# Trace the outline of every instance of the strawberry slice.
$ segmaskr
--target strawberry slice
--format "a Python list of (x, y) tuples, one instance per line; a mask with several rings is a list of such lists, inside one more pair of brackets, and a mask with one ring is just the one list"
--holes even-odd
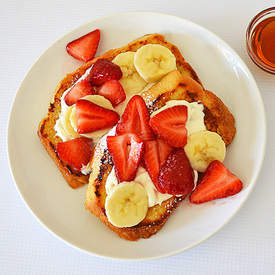
[(98, 59), (94, 64), (90, 71), (89, 75), (88, 76), (88, 80), (94, 85), (99, 86), (109, 80), (119, 80), (122, 76), (122, 72), (119, 66), (106, 59)]
[(172, 151), (172, 147), (160, 139), (154, 139), (156, 140), (147, 141), (145, 142), (144, 161), (145, 167), (151, 178), (157, 190), (162, 193), (166, 193), (165, 192), (160, 185), (158, 181), (159, 172), (161, 167), (165, 162), (167, 158)]
[(118, 136), (107, 136), (107, 144), (109, 152), (113, 160), (117, 177), (120, 182), (133, 180), (136, 176), (137, 169), (141, 160), (143, 151), (144, 149), (144, 145), (142, 141), (139, 137), (134, 134), (126, 134)]
[(171, 146), (161, 139), (157, 139), (158, 148), (160, 164), (160, 167), (165, 163), (168, 157), (172, 151), (174, 149)]
[(149, 125), (150, 116), (145, 103), (142, 97), (138, 95), (131, 98), (127, 105), (123, 114), (117, 126), (116, 131), (116, 135), (120, 135), (126, 133), (134, 133), (140, 137), (143, 141), (152, 140), (154, 139), (154, 135)]
[(116, 124), (117, 123), (119, 119), (119, 115), (114, 111), (104, 108), (93, 103), (87, 100), (81, 99), (76, 102), (77, 127), (77, 132), (80, 134), (90, 133), (98, 130), (103, 129), (109, 128)]
[(158, 179), (159, 184), (162, 190), (169, 194), (176, 195), (186, 195), (191, 192), (194, 186), (194, 172), (185, 153), (184, 149), (178, 149), (171, 152), (163, 166), (161, 167)]
[(97, 50), (100, 38), (100, 31), (101, 30), (97, 29), (67, 44), (66, 49), (68, 53), (69, 54), (75, 58), (82, 61), (86, 62), (90, 60), (94, 57)]
[(87, 165), (90, 160), (92, 152), (92, 145), (93, 143), (91, 139), (85, 137), (81, 137), (75, 139), (64, 142), (59, 142), (57, 145), (57, 152), (60, 159), (67, 163), (67, 164), (80, 171), (83, 165)]
[(81, 98), (85, 96), (95, 94), (94, 88), (93, 87), (90, 82), (85, 79), (75, 84), (69, 91), (66, 95), (64, 99), (67, 105), (70, 106), (74, 104)]
[(126, 95), (122, 86), (118, 80), (108, 80), (110, 81), (106, 81), (100, 88), (99, 87), (98, 94), (104, 97), (110, 101), (112, 104), (114, 108), (126, 99)]
[(187, 131), (185, 125), (188, 117), (187, 106), (178, 105), (180, 106), (175, 106), (164, 110), (160, 112), (154, 116), (150, 119), (150, 125), (155, 133), (172, 146), (175, 147), (184, 147), (187, 142)]
[(216, 160), (211, 162), (199, 183), (197, 187), (192, 193), (189, 198), (192, 203), (198, 204), (217, 199), (223, 198), (234, 195), (241, 191), (243, 185), (240, 179), (229, 171), (220, 161)]

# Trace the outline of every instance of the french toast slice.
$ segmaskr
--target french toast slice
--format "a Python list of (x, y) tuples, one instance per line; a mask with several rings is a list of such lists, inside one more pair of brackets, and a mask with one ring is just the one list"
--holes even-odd
[[(178, 71), (173, 71), (164, 76), (160, 81), (148, 90), (141, 93), (146, 103), (150, 113), (164, 106), (167, 101), (172, 100), (185, 100), (189, 102), (199, 101), (204, 105), (205, 123), (207, 130), (217, 132), (223, 139), (227, 147), (232, 141), (236, 131), (235, 126), (234, 117), (220, 99), (211, 92), (203, 89), (201, 85), (189, 76), (183, 75)], [(90, 178), (86, 196), (85, 207), (98, 217), (105, 224), (122, 238), (132, 241), (138, 240), (140, 238), (148, 238), (159, 231), (179, 204), (185, 198), (174, 196), (158, 205), (150, 207), (144, 220), (137, 225), (132, 227), (119, 228), (114, 226), (109, 222), (105, 212), (105, 205), (106, 195), (105, 186), (106, 180), (112, 168), (112, 162), (107, 150), (104, 142), (98, 144), (95, 149), (95, 153), (92, 162), (92, 171)]]
[(182, 75), (185, 75), (190, 77), (199, 83), (201, 83), (197, 75), (190, 65), (185, 61), (178, 48), (174, 45), (166, 41), (163, 35), (159, 34), (148, 34), (133, 41), (123, 47), (116, 49), (112, 49), (84, 64), (82, 66), (72, 73), (67, 75), (58, 85), (51, 103), (48, 110), (47, 116), (40, 122), (38, 130), (38, 135), (44, 147), (59, 169), (67, 182), (72, 188), (77, 188), (88, 183), (89, 176), (78, 172), (61, 160), (58, 156), (56, 150), (57, 143), (62, 141), (60, 137), (56, 136), (56, 132), (54, 128), (56, 121), (59, 117), (61, 110), (61, 98), (64, 92), (74, 84), (86, 71), (95, 61), (101, 58), (105, 58), (111, 61), (120, 53), (128, 51), (135, 51), (146, 44), (160, 44), (170, 49), (176, 58), (177, 68)]

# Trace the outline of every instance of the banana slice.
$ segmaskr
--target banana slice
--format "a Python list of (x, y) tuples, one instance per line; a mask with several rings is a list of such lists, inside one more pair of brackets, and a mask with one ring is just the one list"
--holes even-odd
[(123, 75), (121, 79), (120, 78), (120, 82), (126, 94), (135, 94), (139, 92), (145, 87), (147, 83), (146, 82), (138, 73), (134, 65), (134, 60), (135, 52), (127, 51), (129, 52), (122, 53), (116, 56), (112, 61), (113, 63), (117, 64), (121, 68)]
[(187, 140), (187, 144), (184, 148), (187, 156), (193, 169), (204, 173), (208, 166), (212, 161), (217, 160), (223, 162), (226, 152), (226, 148), (225, 144), (220, 135), (214, 132), (203, 130), (205, 131), (200, 131), (193, 133), (189, 135)]
[(146, 191), (142, 185), (136, 182), (123, 182), (115, 186), (111, 194), (107, 196), (105, 205), (106, 213), (108, 219), (114, 226), (119, 227), (129, 227), (134, 226), (141, 222), (145, 217), (147, 213), (148, 209), (148, 197)]
[(147, 44), (138, 49), (134, 57), (134, 64), (136, 69), (142, 78), (143, 78), (148, 82), (155, 82), (157, 81), (169, 72), (173, 70), (177, 69), (176, 64), (176, 58), (169, 49), (161, 45), (157, 44)]
[(75, 138), (79, 137), (79, 135), (76, 130), (72, 127), (71, 120), (71, 115), (72, 111), (74, 108), (74, 106), (70, 106), (67, 110), (63, 118), (63, 123), (64, 129), (70, 138)]
[(80, 99), (84, 99), (89, 101), (95, 104), (107, 109), (114, 110), (110, 101), (104, 97), (99, 95), (88, 95)]
[[(102, 96), (98, 95), (89, 95), (82, 98), (81, 99), (89, 100), (89, 101), (94, 103), (95, 104), (107, 109), (114, 110), (114, 109), (112, 106), (111, 102)], [(81, 134), (81, 136), (83, 136), (94, 139), (94, 141), (96, 141), (101, 137), (108, 132), (108, 129), (102, 129), (104, 130), (99, 130), (94, 132), (85, 134)], [(74, 105), (70, 107), (73, 107), (70, 114), (70, 123), (74, 131), (77, 132), (77, 122), (76, 109)]]

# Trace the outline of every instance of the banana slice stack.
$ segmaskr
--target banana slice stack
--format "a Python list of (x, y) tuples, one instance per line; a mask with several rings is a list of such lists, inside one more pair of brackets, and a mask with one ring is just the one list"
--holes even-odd
[(129, 51), (118, 55), (111, 61), (120, 66), (123, 73), (123, 75), (120, 81), (123, 87), (125, 92), (130, 95), (135, 94), (143, 90), (149, 83), (153, 83), (161, 79), (165, 75), (171, 71), (176, 69), (176, 59), (172, 52), (167, 48), (161, 45), (157, 44), (148, 44), (138, 49), (137, 52), (133, 52)]
[(136, 69), (134, 64), (134, 60), (135, 52), (134, 52), (128, 51), (130, 52), (121, 53), (114, 58), (112, 62), (116, 64), (121, 68), (123, 75), (120, 81), (121, 84), (126, 94), (135, 94), (141, 91), (147, 84), (147, 83), (139, 74)]

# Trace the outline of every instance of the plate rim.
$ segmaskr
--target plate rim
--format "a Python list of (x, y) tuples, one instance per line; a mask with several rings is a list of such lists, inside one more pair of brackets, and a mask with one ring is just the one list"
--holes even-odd
[[(112, 13), (103, 16), (97, 17), (82, 24), (70, 30), (52, 43), (43, 51), (35, 61), (27, 70), (13, 98), (11, 106), (9, 111), (6, 144), (6, 150), (8, 158), (9, 169), (15, 186), (18, 192), (20, 197), (28, 209), (40, 224), (51, 234), (66, 244), (84, 253), (106, 259), (121, 261), (139, 262), (164, 258), (179, 254), (192, 248), (207, 240), (213, 236), (232, 220), (242, 207), (247, 200), (255, 186), (263, 165), (266, 149), (266, 114), (265, 109), (260, 91), (253, 75), (245, 63), (236, 51), (227, 43), (221, 38), (213, 32), (202, 26), (186, 18), (163, 12), (147, 11), (139, 10), (137, 11), (131, 11)], [(250, 82), (253, 86), (260, 101), (258, 102), (263, 118), (263, 148), (259, 164), (256, 173), (249, 183), (250, 187), (246, 195), (234, 213), (229, 217), (225, 223), (224, 223), (213, 232), (204, 238), (186, 247), (171, 252), (156, 256), (135, 258), (113, 257), (89, 251), (74, 244), (63, 238), (49, 228), (32, 209), (30, 205), (29, 205), (21, 192), (16, 180), (15, 169), (11, 162), (11, 146), (9, 141), (11, 134), (11, 119), (15, 114), (15, 110), (14, 106), (19, 94), (22, 93), (22, 87), (28, 75), (40, 60), (45, 53), (67, 35), (90, 24), (103, 19), (121, 15), (130, 15), (133, 14), (148, 14), (164, 16), (168, 16), (188, 23), (193, 25), (197, 28), (199, 28), (205, 32), (210, 34), (218, 40), (225, 46), (229, 48), (231, 52), (235, 55), (247, 74)]]

